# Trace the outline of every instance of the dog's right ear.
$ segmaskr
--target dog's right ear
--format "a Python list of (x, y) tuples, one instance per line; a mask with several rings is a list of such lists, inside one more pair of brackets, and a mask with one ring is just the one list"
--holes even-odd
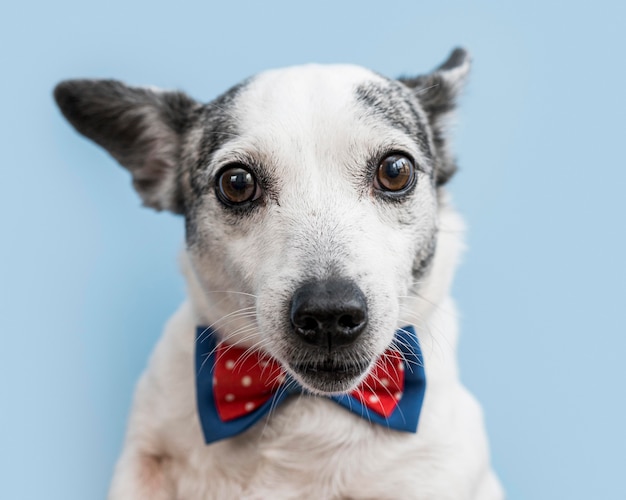
[(117, 161), (131, 172), (134, 186), (146, 206), (159, 210), (166, 210), (183, 214), (184, 208), (178, 173), (183, 136), (191, 124), (200, 105), (181, 92), (169, 92), (128, 86), (115, 80), (67, 80), (58, 84), (54, 91), (54, 97), (62, 112), (75, 129), (107, 150)]

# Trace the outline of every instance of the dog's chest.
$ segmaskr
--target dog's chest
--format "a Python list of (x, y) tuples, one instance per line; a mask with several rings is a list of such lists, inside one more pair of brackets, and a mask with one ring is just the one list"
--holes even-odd
[(288, 401), (267, 420), (241, 436), (209, 446), (199, 445), (193, 454), (187, 454), (184, 466), (177, 467), (173, 474), (178, 480), (179, 498), (329, 498), (400, 498), (415, 498), (416, 484), (426, 485), (433, 480), (419, 471), (428, 471), (419, 465), (422, 460), (431, 458), (415, 436), (379, 428), (339, 407), (335, 403), (319, 398), (295, 398)]

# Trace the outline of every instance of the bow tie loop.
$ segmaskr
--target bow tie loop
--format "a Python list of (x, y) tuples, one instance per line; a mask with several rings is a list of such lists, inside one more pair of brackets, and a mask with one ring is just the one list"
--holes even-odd
[(214, 366), (213, 381), (213, 389), (217, 410), (221, 419), (226, 422), (243, 416), (262, 406), (279, 388), (286, 380), (285, 374), (279, 363), (260, 352), (249, 353), (240, 347), (218, 344)]

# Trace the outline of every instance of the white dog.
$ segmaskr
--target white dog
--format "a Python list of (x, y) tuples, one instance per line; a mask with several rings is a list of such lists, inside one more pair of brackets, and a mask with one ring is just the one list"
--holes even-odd
[(457, 48), (435, 72), (415, 78), (391, 80), (359, 67), (310, 65), (265, 72), (240, 84), (205, 106), (180, 93), (132, 87), (110, 80), (69, 80), (58, 85), (54, 95), (64, 115), (78, 131), (105, 148), (132, 174), (134, 186), (147, 206), (184, 215), (187, 245), (181, 263), (188, 283), (189, 299), (170, 320), (137, 389), (125, 446), (112, 482), (110, 500), (279, 499), (499, 499), (504, 496), (491, 468), (480, 406), (459, 382), (456, 357), (457, 327), (449, 289), (462, 244), (462, 222), (451, 207), (443, 186), (457, 168), (446, 143), (445, 125), (470, 66), (468, 53)]

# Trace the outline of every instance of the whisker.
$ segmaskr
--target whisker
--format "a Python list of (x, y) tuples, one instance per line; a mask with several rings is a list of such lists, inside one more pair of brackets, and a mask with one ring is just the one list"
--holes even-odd
[[(361, 402), (362, 409), (361, 413), (361, 417), (363, 417), (363, 413), (365, 413), (370, 424), (372, 423), (370, 416), (369, 410), (363, 402)], [(374, 394), (375, 394), (375, 392), (369, 384), (368, 385), (367, 379), (363, 379), (362, 383), (368, 390)]]
[[(219, 342), (214, 348), (211, 352), (210, 354), (212, 354), (220, 347), (224, 347), (224, 351), (223, 351), (222, 355), (226, 355), (229, 351), (235, 348), (239, 348), (239, 345), (235, 344), (228, 344), (223, 342)], [(249, 335), (243, 338), (242, 341), (243, 341), (257, 337), (257, 333), (256, 332), (254, 333)]]
[(282, 384), (277, 392), (273, 397), (267, 416), (265, 420), (263, 428), (259, 436), (259, 441), (261, 440), (267, 429), (268, 424), (274, 412), (278, 407), (277, 402), (283, 395), (286, 392), (292, 387), (297, 387), (297, 384), (294, 380), (290, 379), (284, 384)]
[[(395, 399), (395, 395), (391, 393), (387, 387), (383, 384), (381, 379), (376, 375), (372, 372), (372, 377), (382, 386), (389, 396)], [(400, 414), (404, 422), (406, 423), (406, 419), (404, 415), (402, 410), (399, 405), (398, 406), (397, 404), (396, 409)], [(387, 425), (389, 424), (389, 419), (386, 415), (385, 418)]]
[(221, 317), (206, 327), (204, 331), (196, 338), (196, 342), (204, 340), (201, 340), (207, 331), (212, 330), (219, 323), (226, 319), (231, 318), (237, 318), (241, 315), (244, 316), (252, 311), (256, 309), (253, 305), (249, 307), (241, 308), (231, 312)]
[(244, 352), (235, 363), (233, 367), (233, 370), (237, 369), (237, 367), (242, 365), (252, 356), (258, 353), (257, 346), (265, 345), (269, 343), (269, 339), (261, 339), (250, 347), (245, 350)]
[[(416, 291), (414, 291), (414, 295), (401, 295), (397, 297), (404, 299), (421, 300), (433, 306), (439, 312), (445, 314), (449, 314), (458, 319), (458, 314), (456, 311), (445, 308), (440, 304), (434, 302)], [(417, 284), (413, 283), (410, 288), (412, 288)]]
[(210, 102), (210, 103), (205, 104), (205, 106), (210, 107), (212, 107), (221, 111), (237, 121), (241, 119), (238, 117), (228, 109), (224, 107), (220, 106), (214, 102)]
[(436, 83), (428, 87), (423, 88), (416, 92), (416, 95), (418, 95), (426, 92), (430, 90), (439, 86), (439, 83)]
[(238, 291), (226, 290), (211, 290), (206, 293), (216, 293), (233, 294), (242, 295), (253, 298), (258, 298), (258, 295), (250, 293)]

